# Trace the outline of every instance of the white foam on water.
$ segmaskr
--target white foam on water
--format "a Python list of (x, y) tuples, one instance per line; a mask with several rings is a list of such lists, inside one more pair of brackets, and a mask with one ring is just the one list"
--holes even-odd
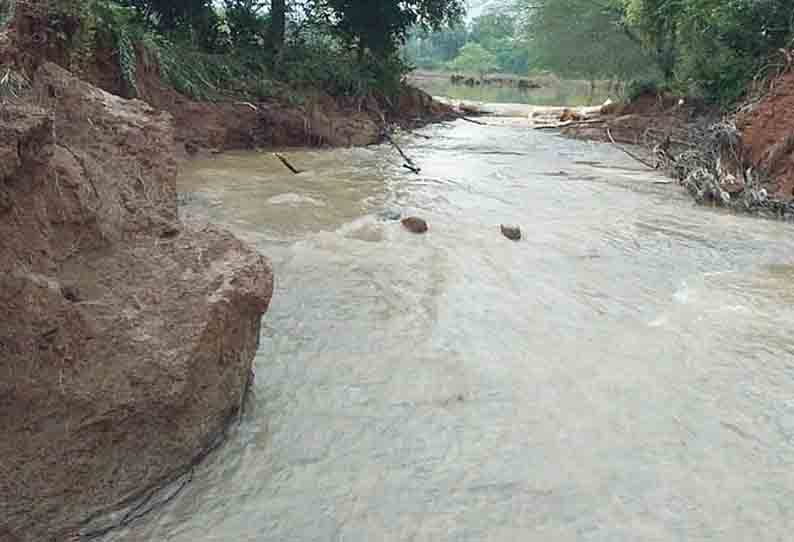
[(267, 204), (278, 205), (296, 205), (294, 206), (307, 205), (317, 207), (326, 207), (327, 205), (324, 201), (308, 196), (292, 193), (284, 193), (272, 197), (267, 200)]

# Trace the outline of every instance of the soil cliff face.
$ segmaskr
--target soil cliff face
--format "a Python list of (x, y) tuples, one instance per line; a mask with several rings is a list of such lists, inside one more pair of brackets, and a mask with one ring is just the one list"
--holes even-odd
[(173, 127), (170, 116), (138, 100), (126, 101), (82, 82), (54, 64), (44, 62), (31, 73), (31, 87), (13, 101), (0, 103), (0, 436), (0, 541), (64, 540), (91, 527), (92, 521), (178, 476), (216, 442), (241, 406), (258, 342), (261, 318), (272, 296), (272, 275), (266, 260), (227, 233), (210, 228), (196, 229), (181, 224), (177, 216)]
[(794, 199), (794, 72), (790, 71), (771, 81), (769, 92), (757, 103), (739, 115), (737, 124), (742, 133), (742, 139), (748, 150), (753, 165), (766, 173), (771, 181), (770, 192), (782, 200), (789, 201)]

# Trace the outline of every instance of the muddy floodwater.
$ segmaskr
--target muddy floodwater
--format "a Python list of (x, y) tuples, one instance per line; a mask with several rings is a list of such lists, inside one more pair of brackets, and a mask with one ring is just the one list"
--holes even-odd
[[(790, 225), (696, 208), (685, 194), (610, 146), (568, 140), (515, 125), (481, 126), (461, 122), (431, 127), (398, 140), (422, 170), (418, 176), (402, 168), (400, 156), (389, 146), (342, 150), (288, 151), (284, 155), (305, 173), (293, 176), (269, 153), (230, 154), (187, 164), (179, 181), (185, 219), (218, 223), (259, 248), (273, 262), (278, 287), (264, 322), (252, 397), (228, 442), (195, 471), (191, 482), (173, 501), (107, 540), (174, 542), (333, 541), (715, 541), (789, 541), (794, 529), (794, 230)], [(390, 220), (395, 211), (427, 219), (430, 231), (416, 236)], [(524, 239), (514, 243), (501, 236), (499, 223), (520, 224)]]

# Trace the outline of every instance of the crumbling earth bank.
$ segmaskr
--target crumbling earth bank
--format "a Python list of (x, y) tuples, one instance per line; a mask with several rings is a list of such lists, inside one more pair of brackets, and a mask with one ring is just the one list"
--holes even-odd
[(173, 130), (170, 116), (140, 101), (126, 101), (82, 82), (54, 64), (44, 63), (32, 75), (31, 89), (0, 108), (0, 459), (0, 541), (66, 540), (91, 521), (181, 474), (217, 440), (242, 403), (258, 341), (261, 317), (272, 298), (272, 273), (266, 260), (229, 234), (212, 228), (197, 229), (180, 224), (177, 213)]

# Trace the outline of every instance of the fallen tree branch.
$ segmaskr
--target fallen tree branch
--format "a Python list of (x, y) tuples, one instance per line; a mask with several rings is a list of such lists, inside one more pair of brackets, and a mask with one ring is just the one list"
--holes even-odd
[(242, 105), (250, 107), (253, 111), (257, 112), (259, 111), (258, 107), (253, 104), (249, 102), (241, 101), (235, 102), (236, 105)]
[(275, 155), (282, 163), (285, 167), (289, 169), (292, 173), (297, 175), (298, 174), (302, 173), (302, 171), (294, 167), (285, 157), (278, 153), (274, 153), (274, 157)]
[(418, 167), (411, 158), (407, 156), (397, 143), (392, 138), (388, 131), (384, 130), (383, 133), (385, 138), (398, 152), (401, 156), (405, 162), (402, 166), (406, 168), (417, 174), (421, 172), (421, 168)]
[(423, 134), (421, 134), (412, 130), (402, 128), (402, 131), (406, 132), (407, 134), (427, 140), (431, 140), (432, 138), (433, 137)]
[(606, 132), (611, 142), (620, 150), (639, 163), (649, 168), (649, 169), (656, 170), (657, 168), (645, 160), (634, 154), (623, 147), (616, 142), (612, 135), (609, 126), (606, 127)]
[(547, 124), (537, 125), (533, 126), (533, 129), (558, 129), (568, 127), (573, 127), (597, 124), (601, 124), (607, 121), (609, 119), (587, 119), (589, 120), (575, 121), (566, 121), (558, 123), (552, 124)]
[(467, 122), (483, 126), (490, 126), (489, 124), (469, 118), (463, 115), (459, 115), (458, 118)]
[(527, 156), (527, 153), (522, 152), (508, 151), (480, 151), (473, 154), (486, 155), (512, 156)]

